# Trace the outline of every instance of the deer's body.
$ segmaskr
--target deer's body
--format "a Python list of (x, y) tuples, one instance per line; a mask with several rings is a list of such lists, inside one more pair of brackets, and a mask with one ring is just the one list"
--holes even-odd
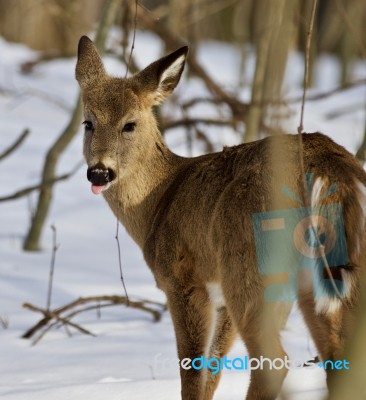
[[(302, 192), (302, 175), (299, 162), (297, 136), (281, 136), (225, 149), (221, 152), (194, 158), (184, 158), (171, 153), (161, 138), (151, 106), (160, 102), (174, 89), (182, 73), (187, 49), (183, 48), (151, 65), (130, 79), (113, 78), (106, 75), (100, 59), (92, 43), (85, 37), (80, 40), (77, 77), (82, 90), (86, 123), (84, 154), (89, 167), (88, 176), (94, 193), (103, 193), (110, 207), (141, 249), (158, 285), (166, 294), (176, 333), (179, 359), (201, 357), (224, 357), (238, 331), (248, 348), (250, 357), (284, 358), (285, 354), (278, 336), (277, 311), (282, 304), (264, 301), (264, 277), (259, 273), (253, 229), (253, 214), (299, 207), (297, 201), (281, 192), (282, 187), (290, 187), (295, 194)], [(342, 204), (349, 263), (339, 268), (346, 287), (342, 302), (335, 297), (314, 299), (311, 286), (305, 278), (299, 285), (299, 304), (322, 359), (337, 359), (342, 354), (344, 342), (357, 301), (362, 260), (365, 247), (366, 175), (351, 154), (328, 138), (318, 133), (303, 135), (304, 170), (315, 175), (310, 200), (311, 206), (322, 206), (333, 203)], [(213, 375), (209, 371), (181, 370), (182, 399), (211, 400), (221, 374)], [(275, 399), (287, 371), (254, 370), (252, 374), (247, 399)], [(322, 196), (333, 183), (339, 189), (328, 196)], [(273, 162), (274, 149), (279, 163)]]

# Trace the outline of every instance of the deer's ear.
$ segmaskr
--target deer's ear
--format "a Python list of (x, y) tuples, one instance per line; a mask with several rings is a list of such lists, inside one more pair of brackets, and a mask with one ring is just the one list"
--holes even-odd
[(156, 105), (162, 102), (165, 98), (169, 96), (177, 85), (179, 81), (183, 71), (189, 47), (185, 46), (151, 64), (135, 76), (135, 78), (144, 92), (148, 90), (148, 96), (152, 105)]
[(105, 76), (105, 70), (102, 61), (94, 44), (87, 36), (82, 36), (79, 41), (78, 50), (78, 58), (76, 66), (76, 78), (79, 84), (82, 89), (96, 82)]

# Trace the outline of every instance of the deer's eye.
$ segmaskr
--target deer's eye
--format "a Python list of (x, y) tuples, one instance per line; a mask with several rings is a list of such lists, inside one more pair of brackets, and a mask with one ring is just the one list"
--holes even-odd
[(122, 132), (133, 132), (135, 130), (136, 124), (135, 122), (129, 122), (125, 124), (122, 130)]
[(83, 122), (84, 127), (85, 125), (85, 130), (88, 131), (92, 131), (94, 129), (93, 125), (94, 124), (90, 121), (87, 120)]

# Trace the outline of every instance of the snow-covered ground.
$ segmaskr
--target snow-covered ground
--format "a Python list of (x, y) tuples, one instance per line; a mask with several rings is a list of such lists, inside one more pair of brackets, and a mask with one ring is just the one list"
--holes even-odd
[[(42, 241), (43, 251), (39, 253), (22, 252), (22, 244), (36, 200), (36, 194), (16, 201), (0, 204), (0, 321), (7, 322), (7, 328), (0, 326), (0, 398), (11, 400), (52, 400), (179, 399), (180, 388), (179, 373), (176, 363), (174, 332), (169, 314), (165, 312), (161, 322), (154, 323), (150, 315), (138, 310), (130, 310), (123, 306), (102, 310), (100, 319), (93, 311), (74, 320), (95, 333), (96, 337), (81, 334), (71, 329), (72, 337), (62, 328), (50, 332), (35, 346), (31, 346), (31, 341), (19, 338), (26, 330), (37, 322), (40, 316), (21, 307), (24, 301), (45, 308), (52, 246), (51, 224), (56, 225), (59, 248), (56, 257), (52, 307), (61, 306), (81, 296), (123, 294), (119, 273), (115, 237), (116, 221), (103, 199), (92, 195), (83, 167), (69, 180), (56, 185), (52, 207)], [(74, 79), (75, 59), (56, 60), (37, 65), (32, 73), (27, 75), (20, 73), (19, 65), (34, 58), (36, 54), (23, 46), (9, 43), (0, 38), (0, 152), (13, 142), (25, 127), (32, 132), (20, 149), (0, 163), (0, 197), (38, 182), (46, 151), (64, 128), (77, 96), (77, 85)], [(331, 136), (354, 153), (361, 141), (365, 115), (360, 106), (353, 112), (334, 119), (326, 118), (327, 113), (345, 106), (365, 104), (365, 87), (358, 87), (317, 102), (309, 102), (306, 107), (305, 128), (309, 131), (319, 130)], [(164, 302), (164, 294), (158, 290), (138, 248), (121, 227), (120, 236), (124, 277), (129, 295), (133, 299), (145, 298)], [(236, 90), (238, 57), (237, 48), (215, 43), (205, 43), (200, 47), (199, 58), (213, 76), (230, 90)], [(320, 399), (326, 394), (325, 375), (320, 368), (291, 370), (284, 384), (290, 399)], [(294, 309), (283, 335), (286, 350), (293, 360), (306, 361), (317, 354), (298, 311)], [(225, 371), (215, 399), (224, 400), (243, 398), (249, 379), (249, 372)], [(139, 65), (144, 66), (161, 55), (162, 45), (157, 39), (145, 33), (137, 33), (135, 54)], [(337, 86), (338, 65), (332, 57), (323, 56), (316, 70), (317, 87), (309, 93), (328, 90)], [(302, 64), (300, 57), (294, 54), (290, 58), (284, 89), (289, 96), (301, 94)], [(82, 128), (59, 164), (58, 173), (68, 173), (81, 158)], [(207, 93), (197, 80), (184, 78), (177, 90), (184, 99)], [(217, 145), (238, 143), (240, 139), (229, 129), (206, 128)], [(184, 131), (170, 131), (165, 138), (172, 149), (181, 154), (187, 154)], [(106, 62), (108, 71), (124, 76), (125, 68), (112, 58), (107, 56)], [(287, 122), (287, 130), (295, 133), (298, 119), (299, 104), (294, 104), (294, 114)], [(246, 356), (246, 350), (238, 340), (229, 354), (230, 358)], [(353, 78), (365, 78), (365, 63), (356, 63)], [(194, 114), (214, 115), (212, 109), (203, 105), (193, 110)], [(249, 82), (253, 72), (253, 60), (249, 59), (245, 79)], [(250, 90), (243, 87), (241, 97), (248, 100)], [(201, 152), (201, 146), (194, 145), (193, 154)], [(179, 112), (170, 105), (171, 112)]]

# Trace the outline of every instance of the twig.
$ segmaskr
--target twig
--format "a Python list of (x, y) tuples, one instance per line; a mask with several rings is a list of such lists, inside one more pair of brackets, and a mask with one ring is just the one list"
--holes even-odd
[[(298, 142), (299, 160), (300, 172), (302, 177), (301, 182), (301, 195), (304, 206), (308, 209), (309, 205), (308, 198), (306, 194), (305, 169), (304, 165), (303, 148), (302, 135), (304, 132), (303, 127), (305, 103), (306, 103), (306, 93), (308, 85), (309, 75), (309, 68), (310, 52), (312, 35), (318, 0), (313, 0), (309, 25), (307, 36), (305, 54), (305, 66), (304, 71), (303, 92), (300, 116), (300, 122), (298, 128)], [(342, 302), (344, 301), (336, 285), (327, 260), (324, 247), (320, 241), (312, 221), (309, 227), (312, 231), (313, 236), (318, 243), (317, 244), (321, 254), (321, 258), (324, 264), (326, 273), (338, 298)]]
[(126, 305), (128, 306), (131, 304), (130, 303), (123, 275), (122, 263), (121, 256), (121, 250), (119, 236), (119, 221), (117, 217), (116, 219), (116, 232), (115, 239), (117, 244), (118, 258), (118, 262), (120, 275), (120, 279), (126, 296)]
[[(45, 318), (49, 321), (53, 319), (54, 319), (58, 322), (60, 322), (63, 324), (69, 325), (74, 328), (78, 330), (82, 333), (87, 334), (92, 336), (96, 336), (93, 333), (77, 324), (70, 321), (60, 316), (59, 313), (52, 311), (51, 312), (38, 307), (28, 303), (24, 303), (23, 307), (32, 311), (39, 312), (44, 315)], [(22, 337), (24, 338), (27, 336), (23, 335)]]
[(37, 88), (23, 87), (17, 90), (10, 89), (0, 86), (0, 92), (9, 95), (13, 96), (15, 98), (20, 98), (28, 96), (32, 97), (36, 97), (48, 103), (48, 104), (52, 104), (64, 111), (70, 112), (72, 110), (71, 106), (60, 97), (53, 94), (52, 96), (47, 92)]
[(200, 118), (191, 118), (187, 117), (179, 120), (171, 121), (163, 121), (162, 126), (162, 130), (167, 131), (165, 130), (173, 129), (180, 126), (190, 126), (198, 124), (214, 125), (221, 126), (232, 126), (236, 123), (235, 119), (224, 120), (220, 119)]
[(6, 315), (2, 315), (4, 316), (0, 316), (0, 325), (4, 330), (9, 328), (9, 317)]
[[(361, 86), (366, 84), (366, 79), (360, 79), (353, 82), (347, 83), (338, 87), (325, 92), (306, 96), (306, 101), (313, 101), (322, 100), (326, 98), (330, 97), (335, 94), (340, 93), (346, 90), (348, 90), (354, 87)], [(295, 103), (303, 100), (303, 95), (300, 97), (296, 97), (285, 100), (283, 100), (287, 103)], [(268, 101), (269, 103), (273, 102), (276, 103), (276, 100), (272, 101)]]
[(309, 75), (309, 68), (310, 52), (312, 35), (318, 0), (313, 0), (312, 8), (311, 12), (311, 16), (307, 33), (306, 47), (304, 56), (305, 62), (304, 69), (303, 92), (301, 105), (300, 120), (298, 128), (298, 145), (301, 177), (303, 177), (302, 182), (302, 197), (303, 203), (307, 208), (308, 204), (308, 200), (306, 194), (306, 189), (305, 174), (303, 154), (303, 145), (302, 140), (303, 128), (304, 114), (306, 98), (306, 94), (308, 85)]
[[(223, 90), (205, 70), (198, 62), (192, 51), (187, 59), (187, 63), (190, 69), (190, 71), (201, 79), (209, 90), (211, 92), (216, 96), (226, 102), (232, 111), (233, 115), (238, 118), (244, 119), (248, 109), (247, 104), (243, 103)], [(184, 43), (181, 39), (177, 37), (153, 16), (153, 14), (142, 7), (138, 7), (138, 19), (142, 27), (153, 32), (162, 39), (167, 48), (175, 48), (183, 45)]]
[[(317, 93), (310, 95), (306, 95), (306, 102), (312, 101), (316, 101), (325, 99), (334, 95), (358, 86), (366, 85), (366, 79), (360, 79), (353, 82), (350, 82), (325, 92)], [(301, 102), (303, 98), (303, 93), (301, 96), (279, 99), (264, 99), (259, 103), (252, 102), (254, 105), (263, 107), (269, 105), (283, 105)], [(219, 104), (223, 104), (227, 101), (225, 99), (217, 97), (213, 98), (207, 97), (197, 97), (186, 102), (182, 104), (182, 108), (189, 108), (201, 103), (209, 103), (217, 105)]]
[(34, 191), (43, 189), (46, 187), (51, 186), (58, 182), (69, 179), (71, 177), (76, 173), (83, 164), (85, 162), (81, 162), (77, 164), (77, 165), (73, 170), (68, 173), (43, 182), (39, 184), (22, 189), (10, 195), (4, 196), (5, 197), (0, 197), (0, 202), (4, 202), (14, 200), (25, 196)]
[(27, 74), (32, 73), (35, 66), (39, 64), (40, 63), (47, 61), (51, 61), (59, 58), (63, 56), (62, 55), (60, 51), (56, 50), (51, 50), (53, 51), (44, 52), (38, 55), (39, 56), (35, 59), (24, 62), (20, 64), (20, 68), (22, 73)]
[(21, 134), (16, 140), (13, 144), (0, 154), (0, 161), (6, 158), (7, 157), (17, 149), (24, 141), (29, 134), (30, 133), (29, 129), (25, 129)]
[(347, 106), (343, 106), (331, 111), (324, 114), (324, 118), (329, 120), (338, 118), (351, 113), (355, 112), (359, 110), (365, 110), (365, 104), (358, 103), (360, 104), (351, 104)]
[[(118, 258), (118, 262), (120, 275), (120, 279), (123, 287), (126, 298), (126, 305), (129, 306), (129, 299), (123, 275), (122, 261), (121, 256), (121, 249), (119, 237), (119, 221), (117, 215), (116, 222), (116, 229), (115, 238), (117, 246)], [(133, 52), (135, 47), (135, 43), (137, 26), (137, 18), (138, 2), (139, 1), (135, 0), (134, 21), (133, 37), (128, 62), (127, 64), (125, 78), (127, 78), (130, 67), (132, 60)], [(119, 150), (119, 145), (120, 141), (118, 141), (117, 152), (117, 157), (118, 169), (119, 167), (119, 156), (118, 158)], [(124, 99), (125, 93), (123, 89), (123, 97)], [(118, 208), (120, 207), (120, 203), (118, 203)], [(118, 212), (119, 215), (119, 209)]]
[(126, 70), (126, 74), (125, 78), (127, 78), (128, 74), (132, 61), (133, 52), (135, 48), (136, 33), (137, 27), (137, 18), (138, 4), (138, 0), (135, 0), (134, 20), (133, 36), (132, 43), (131, 47), (128, 61)]
[(56, 240), (56, 227), (53, 225), (51, 225), (53, 241), (52, 254), (50, 267), (49, 282), (47, 297), (47, 312), (50, 312), (50, 309), (52, 294), (53, 279), (54, 273), (56, 254), (56, 253), (59, 247)]

